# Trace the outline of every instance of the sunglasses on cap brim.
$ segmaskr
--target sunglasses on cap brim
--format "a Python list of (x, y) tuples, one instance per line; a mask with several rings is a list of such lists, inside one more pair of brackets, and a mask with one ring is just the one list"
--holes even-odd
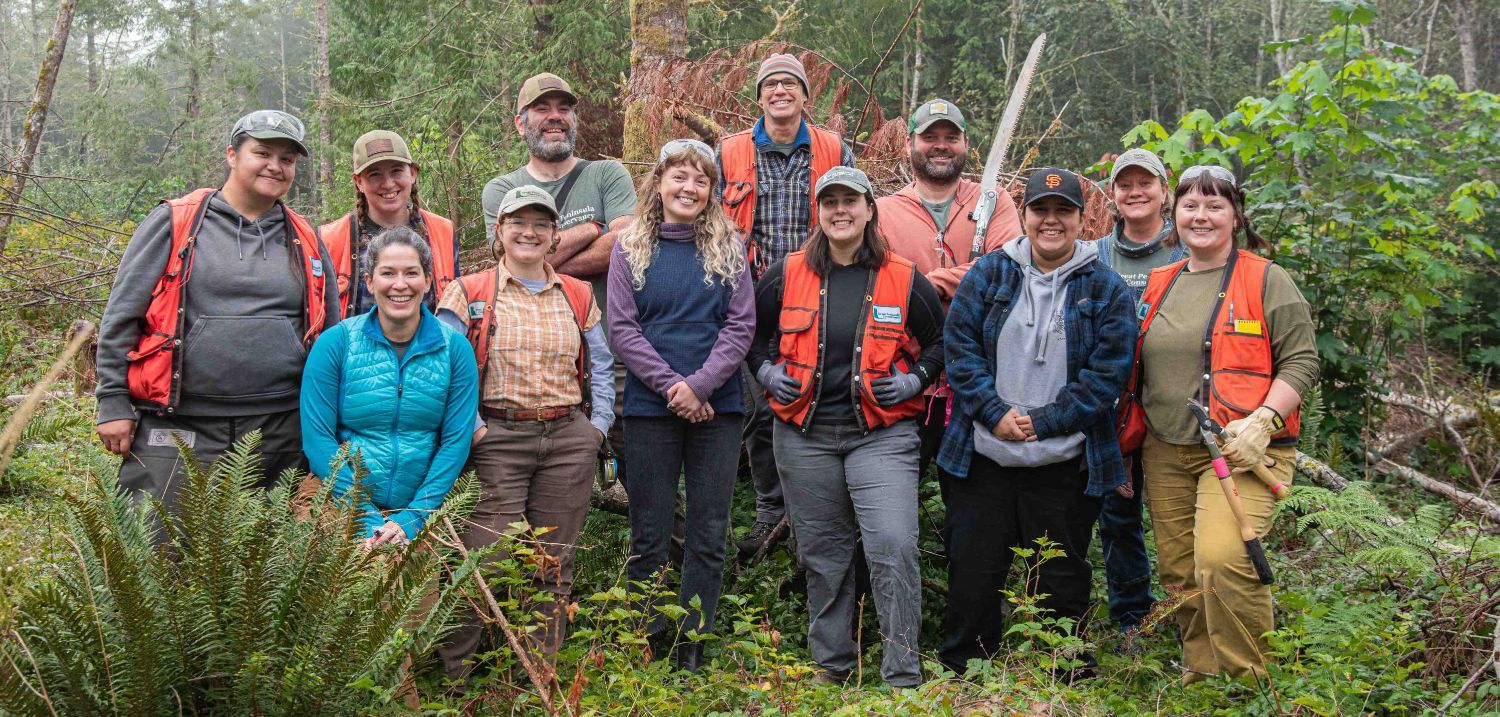
[(1216, 165), (1194, 165), (1184, 170), (1180, 175), (1179, 182), (1192, 180), (1201, 174), (1206, 173), (1211, 177), (1227, 182), (1232, 186), (1238, 188), (1238, 183), (1233, 173), (1224, 167)]

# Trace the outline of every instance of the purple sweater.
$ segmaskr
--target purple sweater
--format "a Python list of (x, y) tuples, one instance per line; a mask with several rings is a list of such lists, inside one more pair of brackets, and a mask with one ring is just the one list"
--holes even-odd
[[(754, 289), (748, 266), (741, 272), (730, 298), (727, 318), (703, 367), (685, 377), (672, 369), (643, 333), (628, 261), (618, 242), (613, 249), (608, 277), (608, 298), (609, 338), (615, 354), (632, 374), (653, 391), (663, 396), (679, 381), (685, 381), (700, 400), (706, 400), (727, 381), (735, 376), (749, 348), (755, 325)], [(660, 241), (691, 242), (694, 237), (693, 225), (662, 223), (659, 229)]]

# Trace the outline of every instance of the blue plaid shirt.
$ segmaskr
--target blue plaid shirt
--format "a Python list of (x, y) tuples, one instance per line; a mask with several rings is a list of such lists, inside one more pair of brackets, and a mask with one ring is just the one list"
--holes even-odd
[[(751, 269), (757, 279), (765, 269), (801, 248), (808, 235), (810, 217), (811, 137), (804, 120), (793, 142), (792, 152), (785, 154), (775, 148), (760, 118), (755, 125), (752, 133), (756, 148), (755, 219), (750, 238), (758, 245), (757, 265)], [(847, 144), (841, 144), (841, 166), (855, 167), (854, 157)], [(722, 201), (722, 181), (715, 191), (715, 201)], [(723, 176), (722, 158), (716, 156), (719, 172)]]
[[(1089, 478), (1085, 494), (1100, 497), (1125, 482), (1125, 468), (1116, 433), (1114, 407), (1132, 369), (1137, 335), (1134, 295), (1122, 279), (1096, 260), (1073, 273), (1066, 281), (1064, 317), (1067, 345), (1067, 382), (1053, 402), (1030, 413), (1037, 436), (1041, 439), (1083, 431)], [(967, 273), (958, 288), (948, 314), (944, 334), (947, 376), (953, 393), (953, 411), (937, 460), (940, 467), (956, 477), (967, 478), (974, 451), (974, 421), (993, 428), (1011, 408), (996, 393), (997, 341), (1025, 275), (1021, 266), (1000, 250), (982, 256)]]

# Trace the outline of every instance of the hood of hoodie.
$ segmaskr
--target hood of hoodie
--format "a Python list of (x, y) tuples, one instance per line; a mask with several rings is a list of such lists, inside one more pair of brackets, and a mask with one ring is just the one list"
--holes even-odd
[(1019, 290), (1022, 296), (1017, 299), (1018, 307), (1024, 309), (1023, 315), (1016, 317), (1025, 322), (1028, 338), (1028, 352), (1036, 363), (1045, 363), (1050, 333), (1045, 325), (1056, 314), (1065, 293), (1065, 283), (1072, 274), (1091, 263), (1098, 255), (1097, 242), (1076, 241), (1073, 255), (1062, 265), (1050, 272), (1044, 273), (1033, 264), (1030, 238), (1025, 235), (1003, 246), (1002, 250), (1022, 267), (1023, 277)]
[(277, 203), (255, 220), (247, 219), (229, 204), (220, 193), (215, 193), (210, 201), (200, 232), (201, 236), (231, 234), (234, 238), (237, 255), (240, 260), (245, 259), (247, 255), (265, 260), (269, 259), (271, 242), (285, 243), (286, 219), (281, 202)]

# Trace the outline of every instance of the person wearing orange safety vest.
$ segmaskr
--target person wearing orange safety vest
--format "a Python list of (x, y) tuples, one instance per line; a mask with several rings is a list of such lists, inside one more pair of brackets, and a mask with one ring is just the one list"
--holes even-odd
[[(805, 67), (795, 55), (773, 53), (762, 62), (756, 76), (757, 102), (764, 114), (751, 129), (725, 137), (716, 151), (720, 181), (715, 192), (729, 216), (745, 234), (752, 278), (758, 280), (767, 268), (801, 248), (819, 217), (812, 191), (821, 177), (835, 166), (855, 167), (853, 154), (837, 134), (804, 120), (810, 92)], [(772, 414), (763, 399), (764, 393), (749, 371), (743, 373), (747, 395), (757, 397), (748, 408), (744, 443), (756, 492), (756, 521), (747, 535), (736, 543), (741, 558), (748, 558), (762, 546), (784, 514), (784, 501), (772, 446)]]
[[(544, 556), (533, 579), (535, 590), (553, 595), (552, 601), (535, 606), (547, 615), (544, 626), (530, 635), (532, 649), (549, 656), (559, 647), (567, 624), (575, 552), (589, 506), (597, 456), (614, 419), (613, 361), (600, 311), (588, 282), (558, 273), (545, 258), (559, 245), (558, 211), (549, 191), (525, 184), (507, 191), (498, 203), (494, 247), (498, 264), (492, 269), (462, 277), (450, 285), (439, 303), (438, 318), (467, 334), (478, 364), (482, 426), (476, 431), (470, 461), (481, 488), (477, 505), (460, 536), (470, 550), (490, 546), (520, 521), (545, 534), (534, 546)], [(482, 615), (470, 611), (437, 652), (450, 679), (463, 679), (474, 668), (471, 660), (483, 634)]]
[(423, 303), (433, 310), (445, 288), (457, 275), (459, 248), (452, 221), (422, 207), (417, 182), (420, 169), (403, 138), (395, 132), (376, 130), (360, 135), (353, 147), (353, 177), (356, 193), (353, 211), (319, 228), (319, 233), (329, 252), (338, 286), (342, 318), (366, 313), (375, 306), (374, 298), (357, 269), (371, 239), (384, 230), (400, 226), (409, 227), (427, 240), (433, 254), (433, 276)]
[(169, 514), (176, 511), (183, 472), (179, 441), (205, 465), (221, 456), (237, 440), (258, 429), (266, 488), (287, 468), (304, 469), (299, 418), (299, 391), (306, 352), (322, 330), (338, 323), (337, 290), (329, 269), (329, 257), (311, 224), (280, 201), (293, 183), (298, 157), (307, 155), (301, 121), (280, 111), (260, 110), (238, 119), (227, 138), (228, 175), (222, 187), (201, 189), (159, 205), (137, 227), (121, 259), (99, 329), (97, 431), (106, 449), (122, 457), (120, 488), (142, 499), (161, 500)]
[(828, 171), (817, 184), (819, 224), (803, 248), (769, 268), (756, 287), (757, 332), (748, 358), (775, 414), (774, 448), (800, 562), (808, 569), (809, 650), (821, 669), (819, 681), (843, 681), (857, 665), (858, 651), (854, 637), (856, 544), (862, 541), (883, 642), (882, 679), (899, 688), (922, 683), (918, 645), (921, 617), (917, 541), (917, 417), (926, 405), (921, 392), (942, 372), (942, 308), (935, 290), (910, 262), (890, 252), (876, 228), (876, 207), (868, 178), (858, 169), (839, 167)]
[[(1270, 459), (1270, 471), (1284, 486), (1292, 483), (1301, 398), (1318, 380), (1319, 367), (1315, 333), (1308, 304), (1284, 268), (1236, 246), (1242, 231), (1251, 250), (1270, 246), (1252, 227), (1245, 213), (1244, 192), (1230, 171), (1220, 166), (1194, 166), (1183, 171), (1174, 195), (1174, 224), (1178, 240), (1188, 248), (1189, 258), (1152, 270), (1138, 309), (1140, 324), (1136, 368), (1121, 404), (1121, 445), (1128, 452), (1140, 448), (1145, 490), (1156, 542), (1160, 580), (1167, 593), (1187, 596), (1174, 613), (1181, 633), (1185, 684), (1220, 674), (1243, 676), (1264, 674), (1265, 634), (1274, 628), (1270, 588), (1259, 581), (1201, 439), (1197, 423), (1185, 406), (1189, 399), (1199, 402), (1226, 431), (1222, 454), (1236, 472)], [(1242, 472), (1236, 483), (1245, 514), (1259, 537), (1269, 529), (1275, 500), (1268, 486)]]

